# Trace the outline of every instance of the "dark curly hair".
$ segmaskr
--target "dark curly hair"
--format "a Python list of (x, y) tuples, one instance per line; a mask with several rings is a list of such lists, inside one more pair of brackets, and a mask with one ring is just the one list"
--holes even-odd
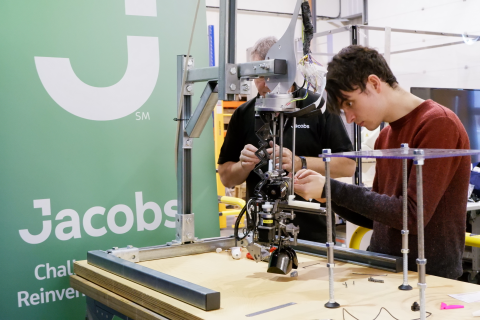
[(327, 107), (330, 112), (339, 115), (342, 103), (347, 99), (340, 91), (351, 92), (359, 89), (363, 92), (365, 92), (368, 77), (373, 74), (377, 76), (383, 81), (393, 88), (397, 87), (398, 83), (386, 61), (380, 53), (374, 49), (358, 45), (351, 45), (344, 48), (337, 54), (333, 58), (328, 67), (326, 90), (328, 94), (328, 102)]

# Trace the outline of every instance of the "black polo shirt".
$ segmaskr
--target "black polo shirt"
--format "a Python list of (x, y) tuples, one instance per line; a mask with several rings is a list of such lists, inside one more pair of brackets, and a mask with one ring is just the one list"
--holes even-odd
[[(316, 157), (321, 154), (323, 149), (328, 148), (335, 152), (353, 151), (353, 147), (342, 120), (339, 116), (332, 114), (326, 110), (323, 114), (307, 118), (296, 118), (296, 145), (295, 152), (297, 156)], [(222, 164), (230, 161), (238, 163), (240, 154), (246, 144), (252, 144), (259, 149), (259, 140), (255, 133), (255, 105), (256, 97), (237, 108), (231, 118), (225, 139), (219, 155), (218, 164)], [(299, 238), (312, 241), (326, 242), (326, 217), (298, 212), (294, 224), (300, 227)], [(293, 130), (292, 119), (288, 119), (285, 123), (284, 136), (284, 147), (292, 150), (292, 138)], [(247, 200), (251, 197), (256, 185), (261, 179), (253, 170), (246, 179), (247, 194)], [(297, 107), (302, 108), (314, 103), (319, 96), (309, 91), (307, 99), (297, 102)], [(305, 93), (305, 89), (301, 89), (297, 94), (302, 97)], [(295, 200), (305, 200), (297, 195)], [(268, 167), (264, 165), (263, 172), (267, 171)]]

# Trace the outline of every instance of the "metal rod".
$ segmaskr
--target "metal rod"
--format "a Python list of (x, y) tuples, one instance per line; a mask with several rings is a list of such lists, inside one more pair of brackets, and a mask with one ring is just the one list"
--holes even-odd
[[(354, 138), (353, 144), (354, 146), (354, 151), (361, 151), (361, 127), (355, 123), (353, 124)], [(354, 177), (356, 185), (361, 186), (363, 185), (362, 180), (362, 159), (358, 158), (357, 163), (357, 165), (355, 173), (355, 177)], [(351, 44), (353, 45), (357, 45), (358, 43), (358, 30), (356, 25), (352, 25), (350, 29), (351, 35)]]
[[(325, 163), (325, 189), (326, 195), (327, 217), (326, 221), (327, 225), (327, 242), (326, 244), (327, 248), (327, 266), (329, 269), (329, 301), (325, 305), (326, 308), (338, 308), (340, 305), (335, 301), (334, 296), (334, 274), (333, 269), (335, 265), (334, 256), (334, 247), (332, 227), (331, 195), (330, 172), (330, 166), (329, 166), (331, 158), (329, 157), (324, 157), (323, 160)], [(325, 155), (331, 154), (331, 149), (323, 149), (322, 154)]]
[[(462, 37), (464, 36), (468, 38), (475, 38), (480, 37), (480, 35), (467, 35), (459, 33), (453, 33), (439, 32), (427, 31), (408, 29), (391, 28), (391, 32), (408, 33), (418, 34), (431, 35), (439, 36), (458, 37)], [(357, 25), (356, 27), (362, 29), (367, 30), (384, 31), (385, 29), (384, 27), (380, 27), (368, 26)]]
[[(412, 287), (408, 283), (408, 252), (409, 254), (408, 239), (409, 234), (408, 225), (408, 188), (407, 159), (402, 159), (403, 187), (402, 193), (403, 201), (403, 228), (401, 232), (402, 234), (402, 249), (401, 251), (403, 255), (403, 284), (398, 287), (401, 290), (412, 290)], [(409, 148), (408, 143), (402, 143), (401, 146), (405, 153), (408, 153)]]
[(397, 54), (423, 50), (430, 49), (438, 48), (443, 47), (455, 45), (464, 44), (466, 43), (463, 41), (455, 41), (457, 42), (452, 42), (443, 44), (428, 46), (417, 48), (408, 49), (391, 52), (390, 54)]
[(273, 144), (272, 161), (273, 165), (272, 166), (272, 170), (275, 170), (276, 168), (276, 153), (275, 149), (276, 145), (276, 120), (274, 115), (272, 113), (272, 121), (273, 129), (272, 127), (273, 132), (272, 136), (273, 140)]
[(418, 269), (418, 282), (420, 301), (420, 320), (426, 320), (425, 292), (426, 288), (426, 261), (424, 253), (424, 233), (423, 200), (423, 186), (422, 167), (424, 163), (424, 157), (423, 159), (424, 151), (422, 150), (414, 150), (414, 154), (420, 156), (413, 161), (416, 166), (416, 170), (417, 206), (417, 226), (418, 248), (418, 257), (417, 261)]
[(368, 0), (363, 0), (363, 4), (362, 19), (362, 24), (364, 25), (368, 25), (369, 21), (368, 20)]
[(317, 27), (317, 19), (313, 17), (316, 17), (317, 9), (316, 0), (313, 1), (311, 1), (311, 14), (312, 18), (313, 32), (316, 33)]
[(316, 33), (313, 36), (313, 38), (325, 36), (338, 33), (344, 32), (350, 30), (351, 26), (351, 25), (347, 26), (346, 26), (335, 29), (330, 30), (322, 32)]
[[(335, 246), (335, 261), (339, 261), (382, 270), (397, 273), (402, 272), (402, 258), (383, 254), (346, 248), (338, 246)], [(328, 255), (328, 249), (326, 244), (304, 240), (299, 239), (297, 245), (291, 246), (295, 251), (316, 256), (325, 257)]]
[[(457, 37), (461, 37), (472, 38), (472, 39), (480, 37), (480, 35), (468, 35), (456, 33), (437, 32), (405, 29), (391, 28), (391, 32), (406, 33), (418, 34), (438, 36)], [(365, 25), (348, 25), (343, 27), (342, 27), (313, 34), (313, 37), (320, 37), (332, 34), (344, 32), (351, 29), (353, 26), (359, 29), (377, 31), (385, 31), (385, 27), (377, 27)]]
[[(280, 15), (283, 15), (291, 17), (294, 13), (283, 12), (271, 11), (257, 10), (251, 9), (237, 8), (237, 11), (240, 12), (256, 13), (261, 14)], [(217, 6), (206, 6), (207, 9), (221, 9)], [(322, 16), (318, 16), (317, 14), (316, 19), (316, 20), (320, 20), (326, 17)], [(302, 18), (300, 15), (297, 19), (301, 20)], [(315, 15), (312, 14), (313, 18)], [(336, 17), (331, 17), (332, 19)], [(312, 7), (313, 9), (313, 5), (312, 3)]]
[(294, 186), (295, 166), (295, 160), (296, 152), (295, 148), (296, 142), (296, 117), (293, 117), (293, 122), (292, 120), (293, 125), (292, 142), (292, 167), (291, 171), (292, 175), (291, 184), (291, 195), (294, 195)]
[(228, 20), (229, 0), (220, 1), (219, 16), (219, 56), (218, 77), (219, 81), (218, 88), (218, 96), (219, 100), (227, 100), (226, 87), (226, 65), (228, 62)]
[(280, 111), (279, 118), (279, 170), (282, 170), (283, 160), (283, 144), (284, 118), (284, 114), (281, 112)]

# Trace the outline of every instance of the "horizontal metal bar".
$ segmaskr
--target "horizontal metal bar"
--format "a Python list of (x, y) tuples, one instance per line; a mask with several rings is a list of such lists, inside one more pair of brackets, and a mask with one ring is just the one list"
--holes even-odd
[[(405, 33), (420, 34), (428, 35), (441, 36), (456, 37), (460, 37), (464, 36), (464, 35), (459, 33), (453, 33), (441, 32), (429, 31), (417, 30), (407, 29), (391, 28), (391, 32)], [(357, 27), (360, 29), (378, 31), (385, 31), (385, 27), (378, 27), (370, 26), (358, 25)], [(475, 38), (480, 37), (479, 35), (465, 35), (468, 38)]]
[(297, 206), (279, 203), (278, 206), (279, 209), (286, 210), (294, 210), (294, 211), (307, 213), (319, 215), (326, 215), (326, 208), (322, 207), (318, 208), (320, 209), (315, 209), (304, 207)]
[(215, 291), (189, 282), (160, 272), (114, 256), (98, 249), (97, 251), (88, 251), (87, 258), (88, 263), (122, 277), (140, 284), (144, 286), (177, 299), (206, 311), (220, 309), (220, 292)]
[[(222, 237), (218, 238), (203, 239), (203, 242), (194, 243), (177, 246), (170, 246), (164, 245), (149, 247), (139, 248), (140, 252), (140, 261), (144, 261), (196, 254), (212, 252), (217, 248), (227, 249), (235, 246), (235, 241), (233, 237)], [(335, 246), (335, 260), (395, 272), (401, 272), (403, 267), (403, 258), (394, 256), (360, 250), (346, 248)], [(297, 240), (298, 245), (293, 247), (296, 250), (326, 258), (327, 252), (325, 244), (302, 240)], [(238, 246), (246, 246), (247, 244), (245, 240), (238, 242)]]
[[(334, 253), (334, 257), (335, 261), (340, 261), (374, 268), (394, 272), (402, 272), (403, 268), (403, 258), (394, 256), (366, 251), (335, 246)], [(292, 246), (293, 249), (297, 251), (323, 257), (327, 257), (327, 248), (325, 244), (302, 240), (297, 240), (297, 246)]]
[[(240, 12), (245, 12), (263, 14), (282, 15), (288, 16), (290, 17), (294, 14), (286, 12), (281, 12), (267, 11), (259, 10), (247, 9), (237, 8), (237, 11)], [(219, 9), (219, 7), (215, 6), (206, 6), (207, 9)], [(303, 18), (299, 15), (298, 19), (299, 19)]]
[(351, 26), (349, 25), (347, 26), (346, 26), (335, 29), (330, 30), (317, 33), (314, 33), (313, 36), (314, 38), (318, 37), (327, 36), (327, 35), (339, 33), (349, 31)]
[(215, 80), (219, 78), (219, 68), (217, 67), (207, 67), (205, 68), (189, 69), (187, 76), (187, 82), (198, 82), (211, 80)]
[[(281, 59), (270, 59), (268, 60), (257, 61), (251, 62), (241, 63), (237, 65), (237, 70), (234, 71), (238, 73), (238, 78), (265, 76), (271, 76), (277, 74), (284, 74), (287, 72), (287, 68), (286, 61)], [(219, 67), (208, 67), (206, 68), (189, 69), (187, 76), (187, 82), (198, 82), (202, 81), (215, 80), (219, 79)]]
[(247, 77), (268, 76), (276, 75), (281, 74), (283, 75), (287, 73), (287, 64), (286, 60), (280, 59), (270, 59), (268, 60), (256, 61), (238, 64), (238, 73), (239, 77), (243, 78)]
[[(428, 31), (407, 29), (391, 28), (391, 32), (404, 33), (418, 34), (438, 36), (461, 37), (465, 36), (467, 38), (476, 38), (480, 37), (479, 35), (471, 35), (467, 34), (465, 35), (458, 33), (437, 32), (433, 31)], [(353, 26), (351, 24), (346, 26), (342, 27), (313, 34), (313, 37), (320, 37), (347, 31)], [(385, 27), (379, 27), (364, 25), (356, 25), (358, 29), (377, 31), (385, 31)]]
[[(202, 239), (202, 242), (197, 242), (188, 244), (172, 246), (164, 245), (140, 248), (139, 256), (141, 261), (145, 261), (168, 258), (210, 252), (214, 252), (216, 248), (228, 249), (235, 246), (235, 241), (233, 237), (222, 237), (207, 239)], [(246, 246), (247, 244), (245, 240), (237, 242), (239, 246)]]
[(424, 50), (429, 49), (437, 48), (455, 45), (464, 44), (466, 43), (463, 41), (456, 41), (458, 42), (454, 42), (436, 45), (421, 47), (409, 49), (401, 50), (392, 52), (389, 54), (397, 54), (409, 52)]

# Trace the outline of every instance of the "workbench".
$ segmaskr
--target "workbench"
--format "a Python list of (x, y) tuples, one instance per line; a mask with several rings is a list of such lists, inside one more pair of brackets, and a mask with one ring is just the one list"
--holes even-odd
[[(396, 273), (340, 262), (335, 263), (335, 299), (342, 306), (337, 309), (328, 309), (323, 306), (329, 300), (328, 285), (328, 270), (325, 259), (315, 256), (298, 253), (299, 265), (297, 277), (267, 273), (267, 264), (263, 262), (257, 263), (244, 257), (247, 251), (243, 249), (243, 258), (239, 260), (232, 259), (230, 253), (225, 251), (218, 253), (214, 252), (141, 262), (139, 264), (167, 274), (221, 292), (221, 308), (213, 311), (205, 311), (88, 264), (87, 261), (77, 261), (74, 266), (75, 275), (71, 276), (71, 287), (87, 295), (91, 319), (111, 319), (114, 313), (124, 319), (202, 319), (215, 320), (251, 318), (255, 320), (276, 319), (356, 319), (374, 319), (383, 306), (397, 319), (417, 319), (420, 313), (411, 311), (412, 302), (419, 300), (419, 293), (416, 287), (417, 273), (409, 271), (409, 281), (414, 289), (410, 291), (401, 291), (397, 289), (402, 282), (402, 273)], [(480, 291), (480, 286), (473, 284), (427, 275), (426, 310), (433, 314), (427, 319), (472, 319), (472, 312), (480, 309), (480, 302), (466, 304), (447, 295), (450, 294)], [(465, 304), (465, 309), (440, 310), (440, 305), (443, 301), (447, 304)], [(376, 274), (373, 278), (383, 280), (385, 283), (368, 282), (369, 274)], [(394, 319), (383, 309), (381, 315), (376, 319)], [(247, 316), (271, 308), (275, 310), (252, 316)], [(354, 316), (343, 315), (343, 308)], [(97, 318), (91, 314), (97, 313)]]

